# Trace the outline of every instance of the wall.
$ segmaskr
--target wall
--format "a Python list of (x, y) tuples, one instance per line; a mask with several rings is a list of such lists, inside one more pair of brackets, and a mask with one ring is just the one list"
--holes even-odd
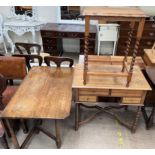
[[(57, 22), (58, 18), (57, 11), (58, 7), (56, 6), (39, 6), (38, 9), (39, 17), (47, 22)], [(79, 40), (77, 39), (64, 39), (63, 42), (64, 51), (71, 52), (71, 51), (78, 52), (79, 52)], [(9, 34), (14, 42), (20, 41), (26, 42), (30, 42), (32, 41), (30, 32), (24, 35), (25, 36), (20, 37), (11, 32), (9, 32)], [(5, 21), (6, 20), (10, 10), (10, 7), (8, 6), (0, 6), (0, 13), (3, 17)], [(155, 6), (150, 6), (146, 7), (142, 6), (144, 7), (139, 7), (142, 8), (148, 15), (152, 16), (155, 16)], [(41, 44), (42, 44), (41, 35), (40, 37), (40, 32), (37, 32), (37, 42)]]

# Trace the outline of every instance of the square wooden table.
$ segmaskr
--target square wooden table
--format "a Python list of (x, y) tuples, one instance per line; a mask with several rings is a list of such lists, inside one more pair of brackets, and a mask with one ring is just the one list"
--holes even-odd
[[(23, 81), (19, 87), (17, 91), (5, 109), (2, 114), (2, 117), (7, 120), (7, 124), (9, 128), (14, 146), (17, 148), (23, 148), (31, 137), (33, 133), (40, 130), (41, 131), (56, 141), (57, 147), (60, 148), (61, 146), (61, 141), (59, 131), (58, 120), (64, 119), (70, 115), (71, 104), (72, 96), (72, 84), (73, 68), (65, 68), (49, 67), (33, 67)], [(36, 126), (34, 126), (21, 146), (19, 145), (18, 141), (9, 121), (11, 119), (18, 119), (16, 118), (41, 120), (44, 119), (55, 119), (55, 124), (56, 136), (52, 135), (47, 131), (39, 126), (40, 121), (36, 121)]]

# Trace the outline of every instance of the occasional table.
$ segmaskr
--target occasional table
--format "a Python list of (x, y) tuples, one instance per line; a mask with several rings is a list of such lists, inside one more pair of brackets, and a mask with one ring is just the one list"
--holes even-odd
[[(71, 104), (72, 96), (72, 82), (73, 68), (59, 68), (53, 67), (53, 68), (45, 66), (46, 67), (33, 67), (28, 74), (9, 103), (2, 114), (2, 116), (7, 122), (10, 131), (13, 144), (15, 148), (24, 148), (27, 143), (33, 134), (37, 131), (41, 131), (56, 141), (57, 148), (61, 147), (60, 129), (57, 121), (64, 119), (70, 115)], [(36, 119), (36, 122), (34, 126), (21, 146), (19, 144), (16, 136), (12, 128), (9, 119), (17, 119), (19, 118), (26, 119)], [(44, 129), (40, 125), (40, 121), (38, 121), (43, 119), (47, 119), (51, 120), (51, 119), (55, 120), (55, 129), (56, 135), (51, 134), (50, 132)]]

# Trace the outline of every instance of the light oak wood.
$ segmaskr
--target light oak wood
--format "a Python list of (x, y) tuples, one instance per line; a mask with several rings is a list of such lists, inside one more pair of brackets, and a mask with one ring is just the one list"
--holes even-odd
[[(88, 80), (87, 85), (84, 85), (83, 82), (83, 64), (78, 64), (75, 66), (73, 82), (72, 87), (74, 88), (91, 89), (89, 88), (102, 89), (108, 89), (125, 90), (151, 90), (151, 88), (148, 83), (138, 66), (135, 66), (133, 73), (133, 77), (131, 83), (132, 84), (128, 87), (126, 87), (126, 79), (123, 77), (113, 77), (95, 76), (88, 76)], [(96, 70), (104, 72), (105, 71), (110, 70), (116, 72), (120, 71), (121, 69), (121, 65), (115, 65), (117, 66), (111, 65), (98, 65), (94, 66), (95, 65), (91, 66), (91, 70), (95, 69), (96, 66)]]
[(82, 15), (87, 16), (102, 16), (117, 17), (115, 18), (120, 17), (147, 17), (145, 13), (141, 9), (137, 8), (125, 7), (98, 7), (100, 6), (94, 7), (94, 6), (92, 7), (85, 7), (82, 13)]
[[(94, 64), (99, 65), (107, 64), (116, 65), (122, 65), (124, 57), (125, 56), (100, 56), (92, 55), (88, 55), (88, 59), (89, 65), (88, 63), (89, 67), (91, 65), (96, 65)], [(135, 65), (139, 66), (142, 70), (145, 68), (145, 64), (142, 58), (138, 56), (139, 57), (136, 57)], [(79, 58), (79, 63), (82, 64), (84, 63), (84, 55), (80, 55)], [(128, 56), (127, 59), (127, 63), (129, 66), (132, 60), (132, 57), (130, 56)]]
[(2, 114), (3, 117), (8, 118), (26, 118), (59, 119), (63, 119), (69, 116), (71, 107), (72, 91), (72, 82), (73, 68), (58, 68), (52, 67), (54, 68), (48, 67), (33, 67), (28, 74), (24, 80), (6, 108)]
[[(125, 53), (125, 56), (123, 60), (122, 67), (122, 73), (118, 73), (114, 72), (114, 74), (111, 74), (110, 72), (109, 76), (122, 76), (126, 77), (126, 87), (129, 87), (129, 85), (132, 79), (134, 64), (135, 66), (135, 61), (138, 50), (139, 45), (140, 41), (142, 35), (145, 22), (145, 18), (146, 16), (144, 12), (138, 8), (124, 7), (126, 8), (120, 7), (121, 8), (115, 7), (85, 7), (82, 13), (85, 17), (85, 47), (84, 54), (85, 56), (84, 63), (83, 82), (86, 86), (88, 77), (88, 68), (89, 62), (88, 58), (89, 48), (88, 49), (89, 43), (89, 37), (88, 39), (89, 31), (89, 24), (90, 20), (98, 20), (100, 24), (103, 20), (104, 22), (111, 21), (129, 21), (131, 24), (131, 31), (130, 33), (128, 42)], [(128, 70), (128, 67), (125, 62), (127, 58), (126, 58), (128, 54), (130, 46), (131, 38), (131, 36), (133, 29), (132, 29), (134, 25), (135, 21), (137, 21), (139, 22), (138, 29), (136, 36), (136, 40), (133, 52), (132, 60), (130, 64), (130, 68)], [(105, 75), (108, 76), (108, 74)], [(91, 73), (92, 75), (92, 70)]]
[(146, 64), (146, 65), (150, 66), (154, 66), (155, 64), (155, 52), (152, 52), (152, 49), (144, 49), (144, 57), (143, 58)]

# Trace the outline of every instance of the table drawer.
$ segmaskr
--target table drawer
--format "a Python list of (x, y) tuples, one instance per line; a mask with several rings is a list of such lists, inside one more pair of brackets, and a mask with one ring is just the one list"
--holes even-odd
[(143, 91), (137, 90), (131, 91), (133, 90), (112, 90), (111, 95), (113, 97), (118, 97), (122, 96), (127, 97), (141, 97), (143, 95)]
[(79, 96), (79, 101), (82, 102), (97, 102), (97, 96)]
[(107, 89), (108, 90), (104, 89), (106, 90), (100, 89), (79, 89), (79, 95), (86, 95), (99, 96), (105, 96), (109, 95), (109, 90)]
[(122, 104), (141, 104), (141, 98), (139, 97), (135, 98), (137, 97), (132, 98), (134, 97), (124, 97), (122, 100)]

